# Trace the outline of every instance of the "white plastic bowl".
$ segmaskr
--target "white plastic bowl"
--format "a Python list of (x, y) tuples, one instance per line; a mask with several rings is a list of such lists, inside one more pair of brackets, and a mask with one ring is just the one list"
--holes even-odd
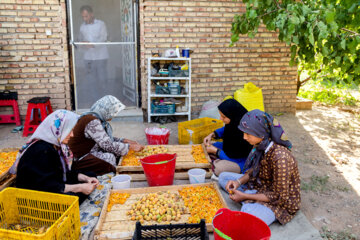
[(206, 171), (203, 169), (197, 168), (193, 168), (188, 171), (189, 179), (191, 184), (201, 183), (205, 183), (205, 179)]
[(122, 174), (121, 175), (117, 175), (112, 178), (111, 180), (113, 188), (114, 189), (125, 189), (130, 188), (131, 177), (130, 175)]

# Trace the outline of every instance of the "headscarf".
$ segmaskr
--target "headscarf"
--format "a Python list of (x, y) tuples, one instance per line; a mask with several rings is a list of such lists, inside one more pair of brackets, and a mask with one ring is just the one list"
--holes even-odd
[(125, 105), (124, 105), (115, 97), (111, 95), (106, 95), (94, 103), (90, 109), (90, 112), (85, 112), (87, 113), (82, 114), (82, 116), (89, 114), (91, 114), (97, 117), (101, 121), (102, 125), (107, 133), (111, 139), (113, 139), (112, 132), (112, 128), (110, 124), (107, 121), (117, 116), (118, 113), (124, 109), (125, 109)]
[(34, 133), (26, 144), (20, 149), (15, 162), (11, 168), (10, 172), (15, 174), (18, 162), (24, 153), (25, 153), (26, 149), (38, 140), (42, 140), (52, 144), (59, 147), (59, 151), (58, 152), (61, 159), (65, 174), (68, 167), (63, 153), (60, 148), (61, 142), (69, 135), (71, 131), (74, 127), (77, 122), (79, 115), (67, 110), (56, 110), (56, 111), (47, 116), (43, 122), (39, 125)]
[(47, 116), (44, 121), (40, 124), (34, 133), (31, 137), (29, 141), (33, 141), (34, 139), (46, 141), (47, 142), (60, 147), (61, 143), (69, 134), (77, 122), (79, 116), (71, 111), (63, 110), (56, 110), (56, 111)]
[(240, 122), (239, 129), (246, 133), (263, 139), (259, 144), (254, 146), (249, 155), (245, 163), (245, 169), (253, 168), (253, 177), (257, 176), (259, 169), (259, 163), (263, 156), (266, 149), (272, 141), (289, 149), (291, 149), (292, 146), (279, 122), (269, 114), (260, 110), (256, 109), (251, 111), (244, 115)]
[(223, 151), (231, 158), (239, 159), (237, 158), (247, 157), (252, 147), (247, 141), (243, 139), (243, 132), (238, 129), (238, 127), (240, 120), (248, 111), (236, 100), (232, 99), (229, 99), (222, 102), (218, 107), (219, 111), (221, 111), (226, 117), (230, 119), (230, 123), (225, 125), (223, 137)]

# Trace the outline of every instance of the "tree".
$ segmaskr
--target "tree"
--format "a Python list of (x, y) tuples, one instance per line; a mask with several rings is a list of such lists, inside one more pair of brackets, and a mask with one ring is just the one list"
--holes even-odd
[[(246, 7), (246, 12), (240, 15), (235, 15), (232, 25), (231, 46), (238, 41), (240, 34), (247, 34), (252, 38), (257, 34), (260, 24), (264, 24), (269, 31), (277, 31), (279, 40), (286, 43), (289, 46), (291, 54), (291, 59), (289, 63), (291, 66), (298, 65), (299, 73), (304, 70), (308, 70), (311, 77), (315, 77), (320, 73), (324, 76), (333, 78), (338, 81), (353, 82), (360, 84), (360, 0), (301, 0), (297, 1), (291, 0), (242, 0)], [(298, 91), (303, 83), (298, 77)]]

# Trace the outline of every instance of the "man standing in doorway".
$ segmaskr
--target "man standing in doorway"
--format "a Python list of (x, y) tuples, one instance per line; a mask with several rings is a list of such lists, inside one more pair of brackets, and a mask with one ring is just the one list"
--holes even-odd
[[(108, 49), (105, 45), (99, 44), (88, 44), (83, 46), (85, 46), (84, 59), (86, 71), (86, 75), (85, 84), (89, 87), (85, 88), (88, 89), (87, 94), (90, 98), (89, 101), (94, 102), (94, 100), (100, 97), (106, 93), (102, 87), (106, 85), (107, 77), (107, 61), (109, 57)], [(83, 21), (84, 21), (80, 27), (80, 41), (88, 43), (106, 42), (108, 37), (107, 30), (105, 23), (101, 20), (95, 19), (92, 7), (87, 5), (83, 5), (80, 10)]]

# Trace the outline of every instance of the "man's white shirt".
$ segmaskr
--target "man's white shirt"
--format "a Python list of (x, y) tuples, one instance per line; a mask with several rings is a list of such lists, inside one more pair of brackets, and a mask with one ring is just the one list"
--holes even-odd
[[(94, 22), (90, 24), (83, 23), (80, 27), (80, 41), (90, 42), (106, 42), (107, 40), (107, 31), (105, 23), (102, 21), (94, 18)], [(106, 46), (104, 45), (94, 45), (94, 47), (92, 48), (88, 48), (85, 50), (84, 57), (85, 60), (100, 60), (107, 59), (109, 58), (109, 54)]]

